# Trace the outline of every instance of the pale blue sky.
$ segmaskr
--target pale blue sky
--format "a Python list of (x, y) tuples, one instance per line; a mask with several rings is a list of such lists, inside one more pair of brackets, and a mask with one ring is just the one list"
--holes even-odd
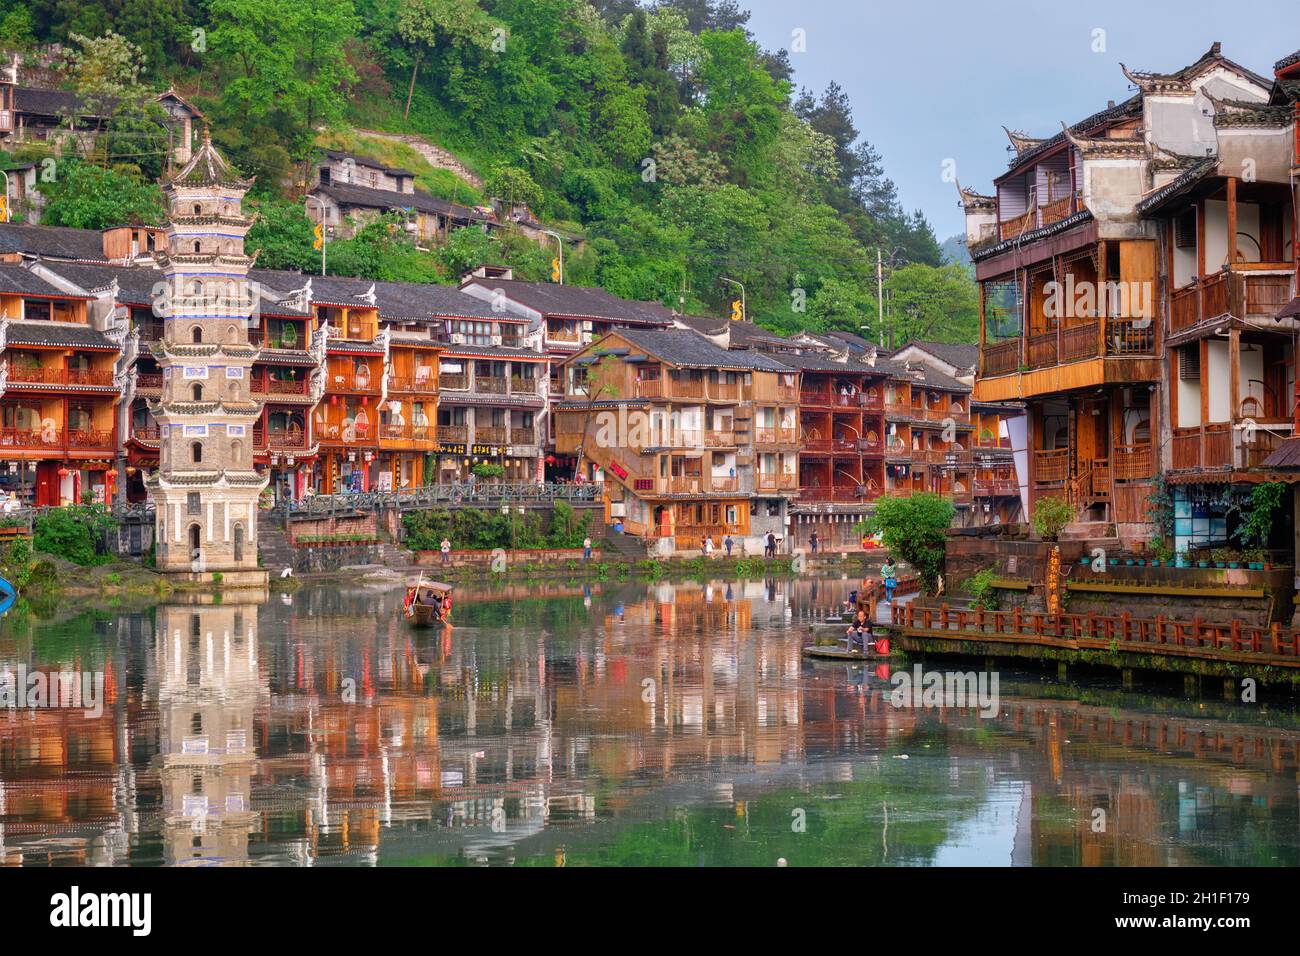
[[(963, 185), (985, 191), (1008, 160), (1002, 125), (1045, 136), (1133, 93), (1118, 64), (1139, 70), (1171, 71), (1196, 60), (1216, 40), (1222, 41), (1224, 55), (1270, 78), (1273, 63), (1300, 47), (1300, 7), (1295, 0), (1179, 0), (1091, 0), (1086, 4), (1017, 0), (904, 0), (888, 3), (823, 0), (739, 0), (753, 13), (748, 26), (762, 47), (790, 49), (793, 29), (806, 30), (808, 52), (791, 54), (795, 83), (819, 92), (836, 79), (851, 98), (856, 126), (881, 154), (906, 209), (922, 208), (942, 240), (964, 228), (953, 185), (941, 179), (942, 162), (951, 157)], [(1105, 30), (1105, 52), (1093, 52), (1093, 30)]]

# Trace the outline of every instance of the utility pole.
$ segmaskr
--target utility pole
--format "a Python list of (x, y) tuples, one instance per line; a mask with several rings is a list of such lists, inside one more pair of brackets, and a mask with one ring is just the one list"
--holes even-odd
[(877, 280), (878, 302), (878, 314), (879, 346), (883, 349), (885, 344), (884, 329), (883, 286), (882, 256), (879, 246), (877, 248)]

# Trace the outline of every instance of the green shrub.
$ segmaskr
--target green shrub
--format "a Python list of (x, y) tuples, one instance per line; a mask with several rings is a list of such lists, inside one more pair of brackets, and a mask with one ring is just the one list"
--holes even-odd
[(101, 552), (104, 532), (112, 525), (112, 519), (102, 505), (70, 505), (61, 508), (53, 509), (36, 520), (33, 539), (35, 549), (82, 566), (104, 563), (109, 558)]
[(1031, 523), (1034, 530), (1044, 541), (1056, 541), (1060, 533), (1075, 517), (1075, 509), (1066, 498), (1056, 496), (1048, 496), (1035, 503), (1031, 516)]
[(963, 589), (972, 596), (974, 607), (984, 610), (997, 610), (999, 605), (999, 594), (997, 589), (993, 584), (995, 573), (993, 568), (985, 568), (972, 575), (964, 584)]

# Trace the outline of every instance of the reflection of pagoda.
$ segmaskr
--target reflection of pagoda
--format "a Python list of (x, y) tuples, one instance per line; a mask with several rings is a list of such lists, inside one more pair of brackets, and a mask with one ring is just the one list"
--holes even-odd
[(160, 769), (164, 823), (164, 857), (168, 863), (218, 862), (237, 863), (248, 859), (248, 838), (259, 818), (251, 808), (251, 783), (257, 764), (253, 716), (263, 690), (258, 675), (257, 619), (258, 603), (266, 599), (255, 591), (239, 591), (239, 604), (162, 604), (157, 609), (157, 651)]

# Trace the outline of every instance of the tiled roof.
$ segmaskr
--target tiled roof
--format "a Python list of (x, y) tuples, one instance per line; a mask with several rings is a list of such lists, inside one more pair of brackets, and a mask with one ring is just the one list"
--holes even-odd
[(436, 343), (442, 348), (445, 355), (449, 356), (480, 357), (545, 361), (547, 357), (542, 353), (529, 349), (519, 347), (463, 344), (448, 344)]
[(317, 185), (314, 190), (329, 196), (342, 206), (355, 206), (378, 209), (413, 209), (467, 221), (493, 221), (492, 217), (472, 208), (441, 199), (419, 190), (409, 193), (365, 187), (352, 184), (331, 183)]
[[(1142, 107), (1142, 98), (1140, 94), (1135, 94), (1128, 99), (1114, 106), (1110, 106), (1074, 124), (1069, 128), (1071, 133), (1084, 134), (1105, 123), (1141, 113)], [(1066, 134), (1063, 130), (1044, 140), (1036, 146), (1016, 155), (1012, 160), (1008, 172), (997, 178), (1003, 178), (1066, 140)]]
[(979, 345), (966, 343), (954, 344), (929, 341), (913, 341), (906, 344), (896, 351), (895, 355), (910, 346), (923, 350), (956, 369), (968, 369), (977, 365), (979, 358)]
[(1261, 468), (1300, 468), (1300, 437), (1284, 439), (1263, 462)]
[(75, 262), (43, 262), (41, 266), (90, 294), (107, 289), (116, 277), (119, 286), (118, 301), (127, 304), (147, 306), (153, 303), (155, 285), (163, 280), (162, 272), (147, 265), (137, 266), (105, 265)]
[(244, 180), (216, 149), (211, 142), (208, 130), (205, 126), (200, 145), (186, 165), (170, 179), (171, 184), (190, 186), (220, 185), (246, 188), (251, 185), (251, 180)]
[(17, 112), (51, 116), (56, 116), (72, 114), (85, 115), (82, 97), (76, 93), (71, 91), (17, 87), (14, 93), (14, 105)]
[(69, 322), (35, 321), (11, 321), (7, 328), (7, 341), (9, 346), (33, 345), (72, 348), (118, 350), (118, 346), (104, 334), (87, 325)]
[[(615, 333), (649, 355), (679, 367), (698, 368), (744, 369), (764, 371), (792, 371), (791, 367), (762, 352), (747, 350), (733, 350), (723, 349), (694, 331), (682, 329), (649, 329), (636, 328), (619, 330)], [(598, 352), (601, 346), (598, 342), (590, 351)]]
[(674, 319), (671, 310), (657, 302), (645, 302), (623, 299), (597, 288), (569, 285), (527, 282), (519, 280), (472, 278), (467, 284), (476, 284), (488, 290), (500, 289), (510, 299), (545, 315), (592, 318), (624, 322), (659, 325), (670, 325)]
[(394, 176), (408, 176), (413, 177), (414, 173), (400, 167), (389, 167), (381, 161), (355, 153), (339, 150), (325, 150), (324, 154), (330, 159), (337, 160), (350, 160), (357, 165), (380, 170)]
[(1297, 63), (1300, 63), (1300, 49), (1281, 59), (1274, 64), (1274, 72), (1280, 72)]
[(88, 298), (88, 296), (67, 292), (41, 278), (24, 266), (17, 264), (1, 263), (0, 268), (0, 292), (26, 295), (62, 298)]
[(104, 254), (102, 234), (98, 231), (65, 227), (31, 225), (8, 223), (0, 223), (0, 252), (16, 252), (31, 256), (69, 260), (105, 262), (106, 258)]
[(1135, 205), (1139, 214), (1146, 214), (1155, 210), (1168, 200), (1184, 193), (1189, 190), (1200, 180), (1217, 167), (1218, 160), (1214, 157), (1208, 157), (1200, 161), (1171, 181), (1149, 193)]
[(490, 304), (445, 285), (380, 281), (352, 277), (330, 276), (323, 277), (278, 270), (254, 269), (249, 274), (251, 278), (283, 295), (302, 288), (310, 279), (313, 299), (318, 303), (354, 306), (364, 304), (361, 298), (374, 286), (375, 305), (382, 317), (390, 319), (408, 319), (422, 321), (444, 317), (517, 322), (523, 321), (516, 315), (492, 310)]

